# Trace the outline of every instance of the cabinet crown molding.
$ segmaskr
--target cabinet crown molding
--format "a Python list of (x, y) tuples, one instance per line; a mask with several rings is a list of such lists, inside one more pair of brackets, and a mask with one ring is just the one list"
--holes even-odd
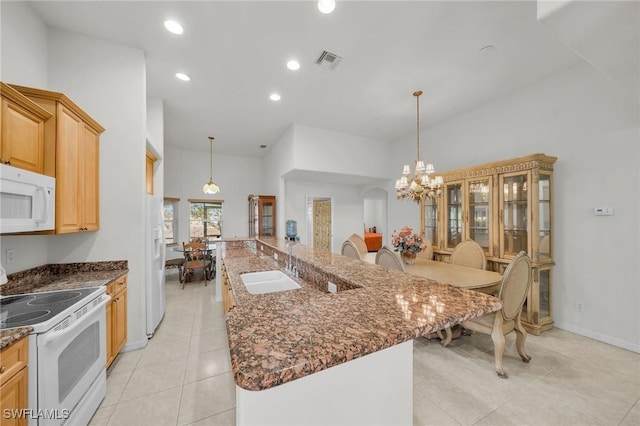
[(7, 98), (21, 107), (26, 109), (40, 118), (45, 121), (53, 116), (47, 111), (34, 102), (32, 101), (8, 84), (0, 81), (0, 91), (3, 97)]
[(445, 182), (453, 181), (463, 179), (490, 176), (505, 173), (534, 169), (553, 171), (553, 166), (558, 158), (541, 153), (531, 154), (531, 155), (473, 166), (452, 171), (439, 173), (443, 178)]
[(25, 96), (29, 97), (49, 100), (56, 101), (62, 104), (66, 107), (70, 109), (97, 132), (100, 133), (104, 132), (105, 128), (94, 119), (63, 93), (46, 90), (11, 84), (10, 86)]

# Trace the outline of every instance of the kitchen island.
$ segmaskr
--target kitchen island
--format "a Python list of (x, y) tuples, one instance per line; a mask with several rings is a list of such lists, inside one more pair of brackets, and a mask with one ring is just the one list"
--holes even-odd
[[(236, 305), (225, 314), (232, 367), (236, 383), (236, 419), (239, 424), (353, 424), (410, 424), (412, 420), (412, 339), (500, 309), (500, 301), (492, 296), (457, 288), (343, 256), (297, 244), (293, 245), (291, 257), (300, 274), (295, 280), (301, 285), (300, 289), (257, 295), (250, 294), (242, 283), (241, 274), (250, 272), (283, 269), (287, 258), (287, 241), (265, 237), (258, 239), (226, 241), (219, 244), (223, 270), (222, 277), (231, 287)], [(328, 292), (329, 282), (335, 286), (337, 293)]]

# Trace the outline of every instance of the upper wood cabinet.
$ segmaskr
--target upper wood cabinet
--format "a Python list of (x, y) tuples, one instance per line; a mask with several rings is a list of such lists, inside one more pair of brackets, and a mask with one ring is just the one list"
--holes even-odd
[(52, 118), (45, 123), (44, 139), (45, 143), (45, 162), (44, 173), (56, 177), (56, 226), (55, 233), (59, 234), (99, 230), (99, 137), (104, 128), (62, 93), (13, 85), (12, 87), (39, 105), (51, 114)]
[(53, 116), (51, 114), (7, 84), (0, 82), (1, 102), (0, 139), (0, 162), (16, 167), (39, 173), (44, 173), (45, 151), (45, 122)]
[(533, 154), (528, 156), (440, 173), (444, 180), (443, 197), (436, 202), (429, 202), (424, 205), (426, 219), (424, 232), (432, 241), (436, 259), (447, 261), (454, 247), (463, 240), (473, 239), (483, 247), (487, 256), (488, 268), (502, 273), (511, 260), (521, 251), (525, 251), (532, 259), (533, 277), (531, 288), (524, 306), (521, 320), (526, 329), (533, 334), (538, 334), (554, 325), (551, 315), (552, 297), (551, 271), (554, 264), (552, 249), (552, 182), (553, 168), (556, 158), (542, 154)]

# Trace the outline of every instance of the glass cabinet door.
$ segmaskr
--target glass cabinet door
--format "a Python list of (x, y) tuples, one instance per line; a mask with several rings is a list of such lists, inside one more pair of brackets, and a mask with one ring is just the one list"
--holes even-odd
[(453, 182), (445, 185), (445, 216), (446, 232), (445, 249), (449, 249), (451, 250), (459, 243), (463, 241), (463, 186), (462, 182)]
[(273, 227), (274, 219), (274, 202), (270, 201), (261, 201), (260, 216), (261, 227), (260, 236), (274, 236), (274, 225)]
[(438, 205), (436, 201), (429, 199), (425, 200), (425, 228), (424, 230), (425, 238), (431, 242), (434, 248), (439, 248), (438, 231)]
[(538, 186), (539, 213), (538, 222), (538, 245), (539, 261), (550, 261), (552, 257), (551, 248), (551, 231), (552, 227), (551, 218), (551, 176), (540, 172)]
[(491, 183), (492, 177), (489, 177), (477, 180), (470, 180), (468, 184), (468, 238), (474, 240), (484, 249), (486, 253), (489, 253), (491, 244), (490, 231), (491, 215), (490, 217)]
[(501, 247), (501, 256), (511, 257), (516, 255), (522, 250), (529, 252), (528, 247), (528, 215), (529, 173), (521, 174), (501, 175), (501, 211), (502, 233), (503, 243)]

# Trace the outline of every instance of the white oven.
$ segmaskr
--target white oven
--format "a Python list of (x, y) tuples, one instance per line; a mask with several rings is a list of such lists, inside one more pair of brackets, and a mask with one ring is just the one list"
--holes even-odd
[(0, 233), (29, 232), (33, 231), (52, 230), (55, 226), (55, 178), (3, 164), (0, 164)]
[(87, 424), (106, 395), (106, 305), (112, 298), (105, 293), (105, 286), (98, 287), (20, 294), (0, 297), (0, 329), (31, 326), (33, 330), (29, 336), (28, 387), (28, 409), (21, 414), (31, 426), (81, 426)]
[[(86, 425), (104, 397), (106, 388), (106, 304), (110, 301), (110, 296), (103, 294), (48, 331), (40, 334), (35, 334), (37, 357), (37, 390), (38, 421), (33, 423), (39, 426), (50, 426), (66, 424), (73, 425)], [(41, 410), (49, 410), (51, 415)]]

